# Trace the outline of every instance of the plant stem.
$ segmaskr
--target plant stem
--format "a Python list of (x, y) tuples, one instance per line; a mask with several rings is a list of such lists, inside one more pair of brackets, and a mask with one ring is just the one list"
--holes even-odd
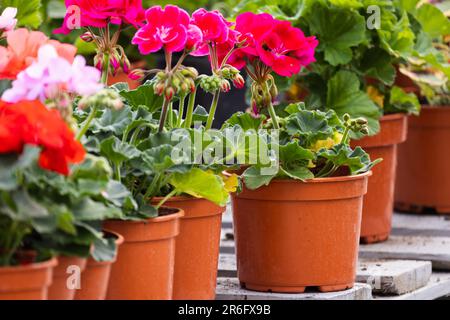
[(109, 53), (105, 53), (103, 59), (103, 67), (101, 81), (103, 84), (107, 85), (109, 72), (110, 61), (110, 57)]
[(265, 81), (263, 86), (262, 86), (264, 91), (263, 96), (264, 99), (268, 101), (267, 103), (267, 107), (269, 112), (270, 117), (272, 121), (274, 129), (280, 129), (280, 128), (277, 117), (274, 107), (272, 103), (272, 99), (268, 86), (267, 81)]
[(120, 182), (121, 182), (121, 178), (120, 165), (121, 167), (120, 163), (116, 163), (115, 166), (115, 179)]
[(184, 124), (184, 128), (188, 129), (190, 128), (192, 124), (193, 114), (195, 103), (197, 89), (196, 87), (195, 91), (190, 94), (188, 104), (187, 112)]
[(168, 123), (170, 128), (173, 128), (174, 127), (173, 114), (173, 102), (170, 102), (168, 108)]
[(168, 109), (170, 102), (168, 99), (164, 98), (161, 114), (160, 118), (159, 127), (159, 132), (161, 132), (165, 129), (164, 128), (166, 121)]
[(85, 134), (89, 128), (93, 119), (94, 119), (97, 110), (97, 106), (92, 106), (90, 112), (81, 129), (78, 133), (76, 137), (76, 138), (79, 142), (81, 139)]
[(181, 95), (180, 97), (179, 106), (179, 112), (176, 126), (177, 128), (181, 128), (183, 118), (184, 114), (185, 99), (186, 97), (185, 95)]
[(216, 110), (217, 108), (220, 95), (220, 90), (218, 90), (214, 93), (213, 98), (213, 100), (210, 108), (208, 117), (206, 125), (206, 130), (208, 130), (212, 128), (212, 126), (215, 116)]
[(175, 189), (173, 190), (160, 201), (156, 206), (157, 210), (158, 209), (173, 196), (177, 193), (177, 190)]

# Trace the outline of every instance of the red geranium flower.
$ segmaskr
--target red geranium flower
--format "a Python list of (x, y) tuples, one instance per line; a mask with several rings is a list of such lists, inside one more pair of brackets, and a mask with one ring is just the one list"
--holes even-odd
[(169, 52), (177, 52), (183, 50), (188, 40), (189, 21), (190, 19), (188, 13), (184, 10), (172, 5), (167, 5), (164, 9), (159, 6), (152, 7), (145, 12), (145, 16), (148, 23), (138, 30), (132, 40), (132, 44), (138, 45), (140, 53), (145, 55), (151, 53), (156, 52), (163, 48)]
[[(142, 0), (64, 0), (67, 10), (62, 27), (54, 31), (54, 33), (60, 33), (69, 34), (74, 28), (89, 27), (96, 27), (101, 28), (106, 27), (108, 23), (119, 25), (123, 23), (130, 24), (136, 27), (140, 26), (144, 19), (144, 11), (142, 7)], [(78, 12), (80, 14), (79, 21), (76, 16), (75, 16)], [(72, 26), (71, 24), (76, 24), (78, 21), (80, 25), (76, 26)], [(71, 10), (79, 7), (79, 11)]]
[(69, 164), (83, 162), (85, 155), (85, 151), (81, 143), (75, 140), (74, 134), (62, 118), (57, 110), (49, 110), (40, 101), (22, 101), (18, 103), (11, 104), (0, 101), (0, 153), (21, 153), (23, 148), (26, 144), (42, 147), (42, 151), (39, 159), (39, 163), (42, 168), (60, 173), (65, 175), (69, 175)]
[(257, 14), (247, 12), (237, 16), (235, 30), (240, 33), (241, 40), (245, 39), (247, 44), (245, 48), (237, 50), (230, 59), (229, 63), (239, 68), (244, 67), (246, 58), (251, 61), (258, 58), (275, 72), (282, 76), (291, 76), (299, 72), (303, 66), (306, 66), (315, 61), (314, 53), (319, 41), (314, 37), (305, 37), (304, 33), (298, 28), (293, 27), (290, 22), (277, 20), (267, 13)]

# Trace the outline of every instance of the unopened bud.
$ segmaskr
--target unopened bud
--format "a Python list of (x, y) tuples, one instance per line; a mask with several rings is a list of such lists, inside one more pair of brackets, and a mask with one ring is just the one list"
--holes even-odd
[(81, 35), (80, 36), (81, 40), (85, 41), (83, 42), (89, 42), (87, 43), (94, 41), (94, 37), (96, 37), (90, 32), (88, 31), (86, 32)]
[(245, 84), (245, 81), (243, 77), (239, 74), (235, 76), (233, 80), (233, 84), (237, 89), (241, 89), (244, 88)]
[(137, 81), (142, 81), (145, 77), (145, 71), (141, 69), (135, 69), (128, 73), (128, 77), (132, 80)]
[(173, 88), (169, 86), (169, 87), (166, 88), (164, 94), (165, 94), (165, 98), (170, 101), (173, 97), (175, 93), (175, 92), (174, 88)]
[(224, 79), (224, 80), (221, 81), (220, 88), (222, 92), (227, 92), (231, 90), (231, 86), (229, 82), (229, 81)]
[(154, 85), (154, 90), (155, 94), (156, 94), (160, 96), (161, 96), (164, 91), (165, 87), (164, 83), (163, 82), (159, 82)]

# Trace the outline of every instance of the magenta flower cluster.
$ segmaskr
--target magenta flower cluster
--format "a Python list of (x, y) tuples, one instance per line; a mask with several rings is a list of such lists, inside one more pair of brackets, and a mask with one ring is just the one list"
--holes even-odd
[(301, 68), (315, 61), (314, 53), (319, 41), (314, 37), (306, 37), (300, 29), (293, 27), (290, 22), (277, 20), (268, 14), (256, 14), (248, 12), (238, 16), (235, 24), (228, 21), (217, 11), (208, 11), (202, 8), (194, 12), (191, 18), (187, 12), (176, 6), (168, 5), (164, 8), (156, 5), (145, 12), (146, 23), (138, 30), (131, 42), (138, 46), (141, 53), (146, 55), (163, 49), (170, 53), (186, 50), (193, 56), (204, 56), (211, 53), (211, 48), (215, 48), (219, 59), (227, 58), (227, 63), (241, 69), (250, 61), (258, 58), (280, 76), (291, 76), (299, 72)]

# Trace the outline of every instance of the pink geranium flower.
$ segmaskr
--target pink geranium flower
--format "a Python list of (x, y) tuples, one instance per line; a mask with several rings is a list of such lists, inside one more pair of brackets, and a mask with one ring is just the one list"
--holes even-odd
[(282, 76), (291, 76), (299, 72), (303, 66), (306, 66), (315, 61), (314, 53), (319, 41), (314, 37), (306, 37), (300, 29), (292, 26), (290, 22), (274, 19), (271, 15), (266, 13), (258, 14), (248, 12), (242, 14), (237, 17), (235, 30), (241, 34), (240, 38), (245, 38), (247, 45), (243, 48), (236, 51), (229, 60), (229, 63), (238, 68), (242, 68), (245, 64), (247, 59), (251, 61), (258, 58), (275, 72)]
[[(106, 27), (108, 23), (119, 25), (122, 24), (130, 24), (136, 27), (140, 26), (144, 19), (144, 11), (142, 7), (142, 0), (65, 0), (65, 4), (67, 9), (63, 24), (60, 28), (55, 30), (54, 33), (59, 33), (68, 34), (74, 29), (84, 27), (96, 27), (101, 28)], [(80, 16), (78, 21), (76, 15), (78, 12)], [(74, 25), (79, 21), (80, 26)]]
[(58, 51), (50, 44), (46, 44), (39, 49), (37, 60), (24, 70), (18, 74), (17, 79), (12, 83), (12, 87), (4, 92), (1, 100), (14, 103), (23, 100), (40, 100), (44, 102), (48, 99), (54, 99), (60, 94), (65, 92), (80, 95), (91, 95), (101, 90), (103, 86), (99, 83), (100, 79), (100, 71), (93, 67), (86, 66), (85, 59), (81, 56), (76, 56), (72, 63), (66, 59), (58, 55)]
[(208, 45), (210, 43), (218, 44), (222, 44), (226, 43), (229, 39), (230, 35), (230, 28), (232, 25), (232, 23), (228, 22), (219, 11), (208, 11), (202, 8), (197, 10), (192, 14), (192, 18), (191, 23), (195, 25), (202, 31), (203, 37), (203, 41), (196, 50), (190, 54), (197, 56), (203, 56), (209, 54), (209, 50)]
[(17, 19), (15, 19), (15, 18), (17, 14), (17, 8), (10, 7), (6, 7), (0, 16), (0, 36), (2, 31), (10, 31), (14, 29), (17, 23)]
[(273, 71), (282, 76), (291, 76), (300, 72), (301, 68), (315, 61), (314, 55), (314, 51), (318, 44), (318, 42), (315, 37), (306, 38), (301, 30), (292, 26), (290, 22), (286, 21), (278, 21), (271, 31), (264, 34), (261, 38), (256, 41), (256, 50), (263, 63), (272, 68)]
[(162, 47), (169, 52), (177, 52), (184, 49), (188, 40), (189, 21), (190, 19), (188, 13), (176, 6), (168, 5), (163, 9), (159, 6), (155, 6), (147, 10), (145, 13), (147, 23), (143, 27), (138, 30), (131, 43), (138, 45), (139, 51), (143, 54), (148, 54), (159, 51)]

